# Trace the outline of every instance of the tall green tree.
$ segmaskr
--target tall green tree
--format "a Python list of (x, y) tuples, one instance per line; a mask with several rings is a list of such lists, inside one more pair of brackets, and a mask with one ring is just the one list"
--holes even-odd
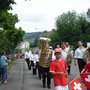
[(0, 0), (0, 11), (7, 10), (8, 10), (12, 9), (11, 5), (16, 3), (13, 1), (15, 0)]
[(0, 5), (1, 3), (0, 8), (0, 51), (4, 49), (5, 50), (9, 52), (12, 52), (21, 41), (23, 41), (23, 37), (25, 32), (23, 31), (21, 27), (20, 28), (16, 28), (15, 25), (15, 24), (19, 22), (19, 20), (17, 14), (8, 13), (10, 12), (8, 10), (12, 9), (11, 4), (15, 4), (14, 0), (0, 0)]
[(55, 42), (51, 42), (52, 45), (55, 44), (54, 46), (54, 48), (56, 44), (61, 44), (61, 42), (65, 41), (66, 42), (67, 41), (72, 45), (76, 47), (77, 47), (77, 41), (79, 40), (83, 40), (84, 42), (85, 47), (86, 45), (87, 44), (85, 43), (90, 42), (90, 23), (86, 15), (84, 14), (78, 14), (74, 11), (70, 12), (70, 11), (66, 13), (62, 13), (64, 14), (58, 16), (56, 20), (56, 30), (51, 34), (49, 36), (52, 40), (53, 41)]
[(19, 22), (17, 14), (12, 15), (14, 14), (7, 12), (9, 11), (2, 11), (0, 15), (0, 27), (4, 29), (2, 30), (6, 30), (15, 28), (15, 24)]

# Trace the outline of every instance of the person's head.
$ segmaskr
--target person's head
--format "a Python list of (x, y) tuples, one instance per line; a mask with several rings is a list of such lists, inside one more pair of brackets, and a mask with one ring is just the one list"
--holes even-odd
[(60, 45), (57, 45), (58, 50), (60, 47)]
[(67, 48), (69, 45), (69, 43), (68, 42), (65, 43), (66, 45)]
[(33, 56), (35, 53), (34, 49), (32, 52)]
[(61, 48), (64, 49), (66, 48), (65, 42), (61, 42)]
[(4, 55), (6, 55), (6, 51), (2, 51), (2, 55), (6, 56)]
[(49, 49), (49, 45), (47, 43), (46, 48), (47, 49)]
[(36, 54), (39, 54), (39, 51), (37, 51)]
[(78, 41), (78, 45), (79, 47), (83, 46), (83, 41), (81, 40)]
[(42, 40), (40, 40), (40, 45), (42, 42)]
[(55, 49), (54, 54), (56, 58), (56, 60), (60, 60), (61, 56), (61, 50), (59, 49)]
[(29, 52), (29, 48), (25, 49), (28, 51), (26, 52)]
[(53, 47), (51, 46), (50, 45), (49, 49), (53, 50)]

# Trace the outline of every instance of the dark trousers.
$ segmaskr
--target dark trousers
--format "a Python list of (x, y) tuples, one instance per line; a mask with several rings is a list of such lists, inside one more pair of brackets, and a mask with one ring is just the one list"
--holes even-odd
[[(38, 74), (40, 80), (41, 78), (41, 68), (39, 64), (39, 62), (36, 63), (36, 69), (39, 69), (38, 70)], [(37, 70), (36, 71), (37, 74)]]
[(79, 70), (80, 74), (86, 64), (87, 63), (82, 60), (82, 59), (78, 59), (78, 62)]
[(31, 66), (33, 75), (36, 75), (36, 67), (34, 65), (33, 61), (31, 61)]
[(68, 65), (68, 74), (70, 74), (70, 71), (71, 67), (72, 66)]
[(33, 67), (33, 75), (36, 75), (36, 67)]
[(28, 57), (26, 60), (28, 68), (29, 71), (31, 68), (30, 61)]
[(33, 61), (31, 61), (31, 68), (32, 70), (34, 63), (33, 65)]
[(49, 71), (49, 68), (45, 68), (41, 67), (42, 77), (43, 80), (42, 81), (44, 86), (46, 83), (46, 77), (47, 79), (47, 86), (50, 86), (51, 82), (51, 75)]
[(90, 90), (90, 88), (87, 88), (87, 90)]

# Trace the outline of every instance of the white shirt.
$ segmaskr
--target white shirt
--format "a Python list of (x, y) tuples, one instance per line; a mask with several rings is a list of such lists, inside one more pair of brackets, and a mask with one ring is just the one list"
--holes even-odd
[(61, 57), (61, 59), (67, 60), (67, 56), (68, 50), (67, 48), (64, 50), (62, 50)]
[(37, 61), (35, 62), (39, 62), (39, 56), (40, 55), (36, 54)]
[(38, 60), (38, 57), (35, 53), (35, 55), (32, 54), (32, 60), (35, 65)]
[(65, 48), (68, 50), (71, 48), (69, 46)]
[(28, 57), (31, 61), (31, 55), (32, 55), (31, 51), (27, 52), (26, 50), (24, 58), (27, 59)]
[(85, 53), (85, 48), (84, 47), (80, 48), (80, 47), (75, 50), (75, 54), (74, 58), (78, 58), (82, 59), (83, 57), (84, 51)]
[(54, 54), (54, 50), (52, 56), (52, 61), (56, 59), (56, 58)]
[[(70, 55), (73, 57), (74, 52), (75, 51), (71, 50)], [(69, 45), (67, 48), (66, 46), (67, 52), (68, 55), (68, 50), (70, 49)]]

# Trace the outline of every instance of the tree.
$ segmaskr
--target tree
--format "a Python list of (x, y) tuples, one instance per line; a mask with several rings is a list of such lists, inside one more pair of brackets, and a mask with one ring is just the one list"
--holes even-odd
[(2, 11), (0, 15), (0, 27), (4, 29), (2, 30), (6, 30), (15, 28), (15, 24), (19, 22), (17, 14), (13, 15), (14, 14), (7, 12), (9, 11)]
[(84, 42), (85, 47), (86, 45), (87, 44), (85, 43), (90, 42), (90, 22), (88, 20), (86, 15), (84, 14), (80, 14), (80, 15), (78, 14), (74, 11), (70, 12), (70, 11), (66, 13), (62, 13), (64, 14), (58, 16), (56, 20), (56, 29), (57, 30), (53, 31), (53, 33), (49, 35), (48, 35), (50, 39), (51, 37), (51, 42), (52, 46), (56, 47), (54, 46), (57, 44), (61, 44), (61, 42), (65, 41), (66, 43), (66, 41), (70, 43), (72, 45), (76, 47), (77, 47), (77, 41), (79, 40), (83, 40)]
[[(63, 15), (58, 16), (58, 17), (56, 21), (56, 26), (58, 34), (59, 39), (58, 37), (59, 43), (60, 43), (64, 41), (66, 42), (67, 40), (70, 44), (74, 44), (74, 45), (76, 44), (72, 42), (75, 41), (76, 42), (80, 37), (80, 31), (79, 31), (77, 26), (76, 25), (78, 18), (78, 16), (75, 11), (71, 12), (70, 11), (66, 13), (61, 14)], [(78, 34), (79, 37), (77, 37)]]
[(7, 48), (9, 52), (12, 52), (21, 41), (23, 41), (24, 31), (23, 32), (21, 28), (17, 29), (9, 30), (6, 31), (6, 37), (8, 41), (7, 44), (8, 47)]
[(53, 48), (57, 47), (55, 46), (60, 43), (59, 40), (58, 32), (54, 29), (53, 29), (51, 33), (48, 35), (45, 36), (51, 39), (51, 42), (50, 40), (49, 45), (53, 47)]
[(19, 27), (18, 30), (15, 26), (15, 24), (19, 22), (19, 20), (17, 14), (12, 15), (14, 14), (8, 12), (8, 10), (12, 9), (11, 4), (15, 4), (14, 0), (0, 0), (0, 5), (1, 3), (0, 8), (0, 51), (4, 49), (5, 50), (9, 52), (12, 52), (21, 41), (23, 41), (23, 37), (25, 32), (23, 31), (21, 27)]
[(7, 10), (8, 10), (12, 9), (11, 4), (15, 4), (14, 0), (0, 0), (0, 11)]

